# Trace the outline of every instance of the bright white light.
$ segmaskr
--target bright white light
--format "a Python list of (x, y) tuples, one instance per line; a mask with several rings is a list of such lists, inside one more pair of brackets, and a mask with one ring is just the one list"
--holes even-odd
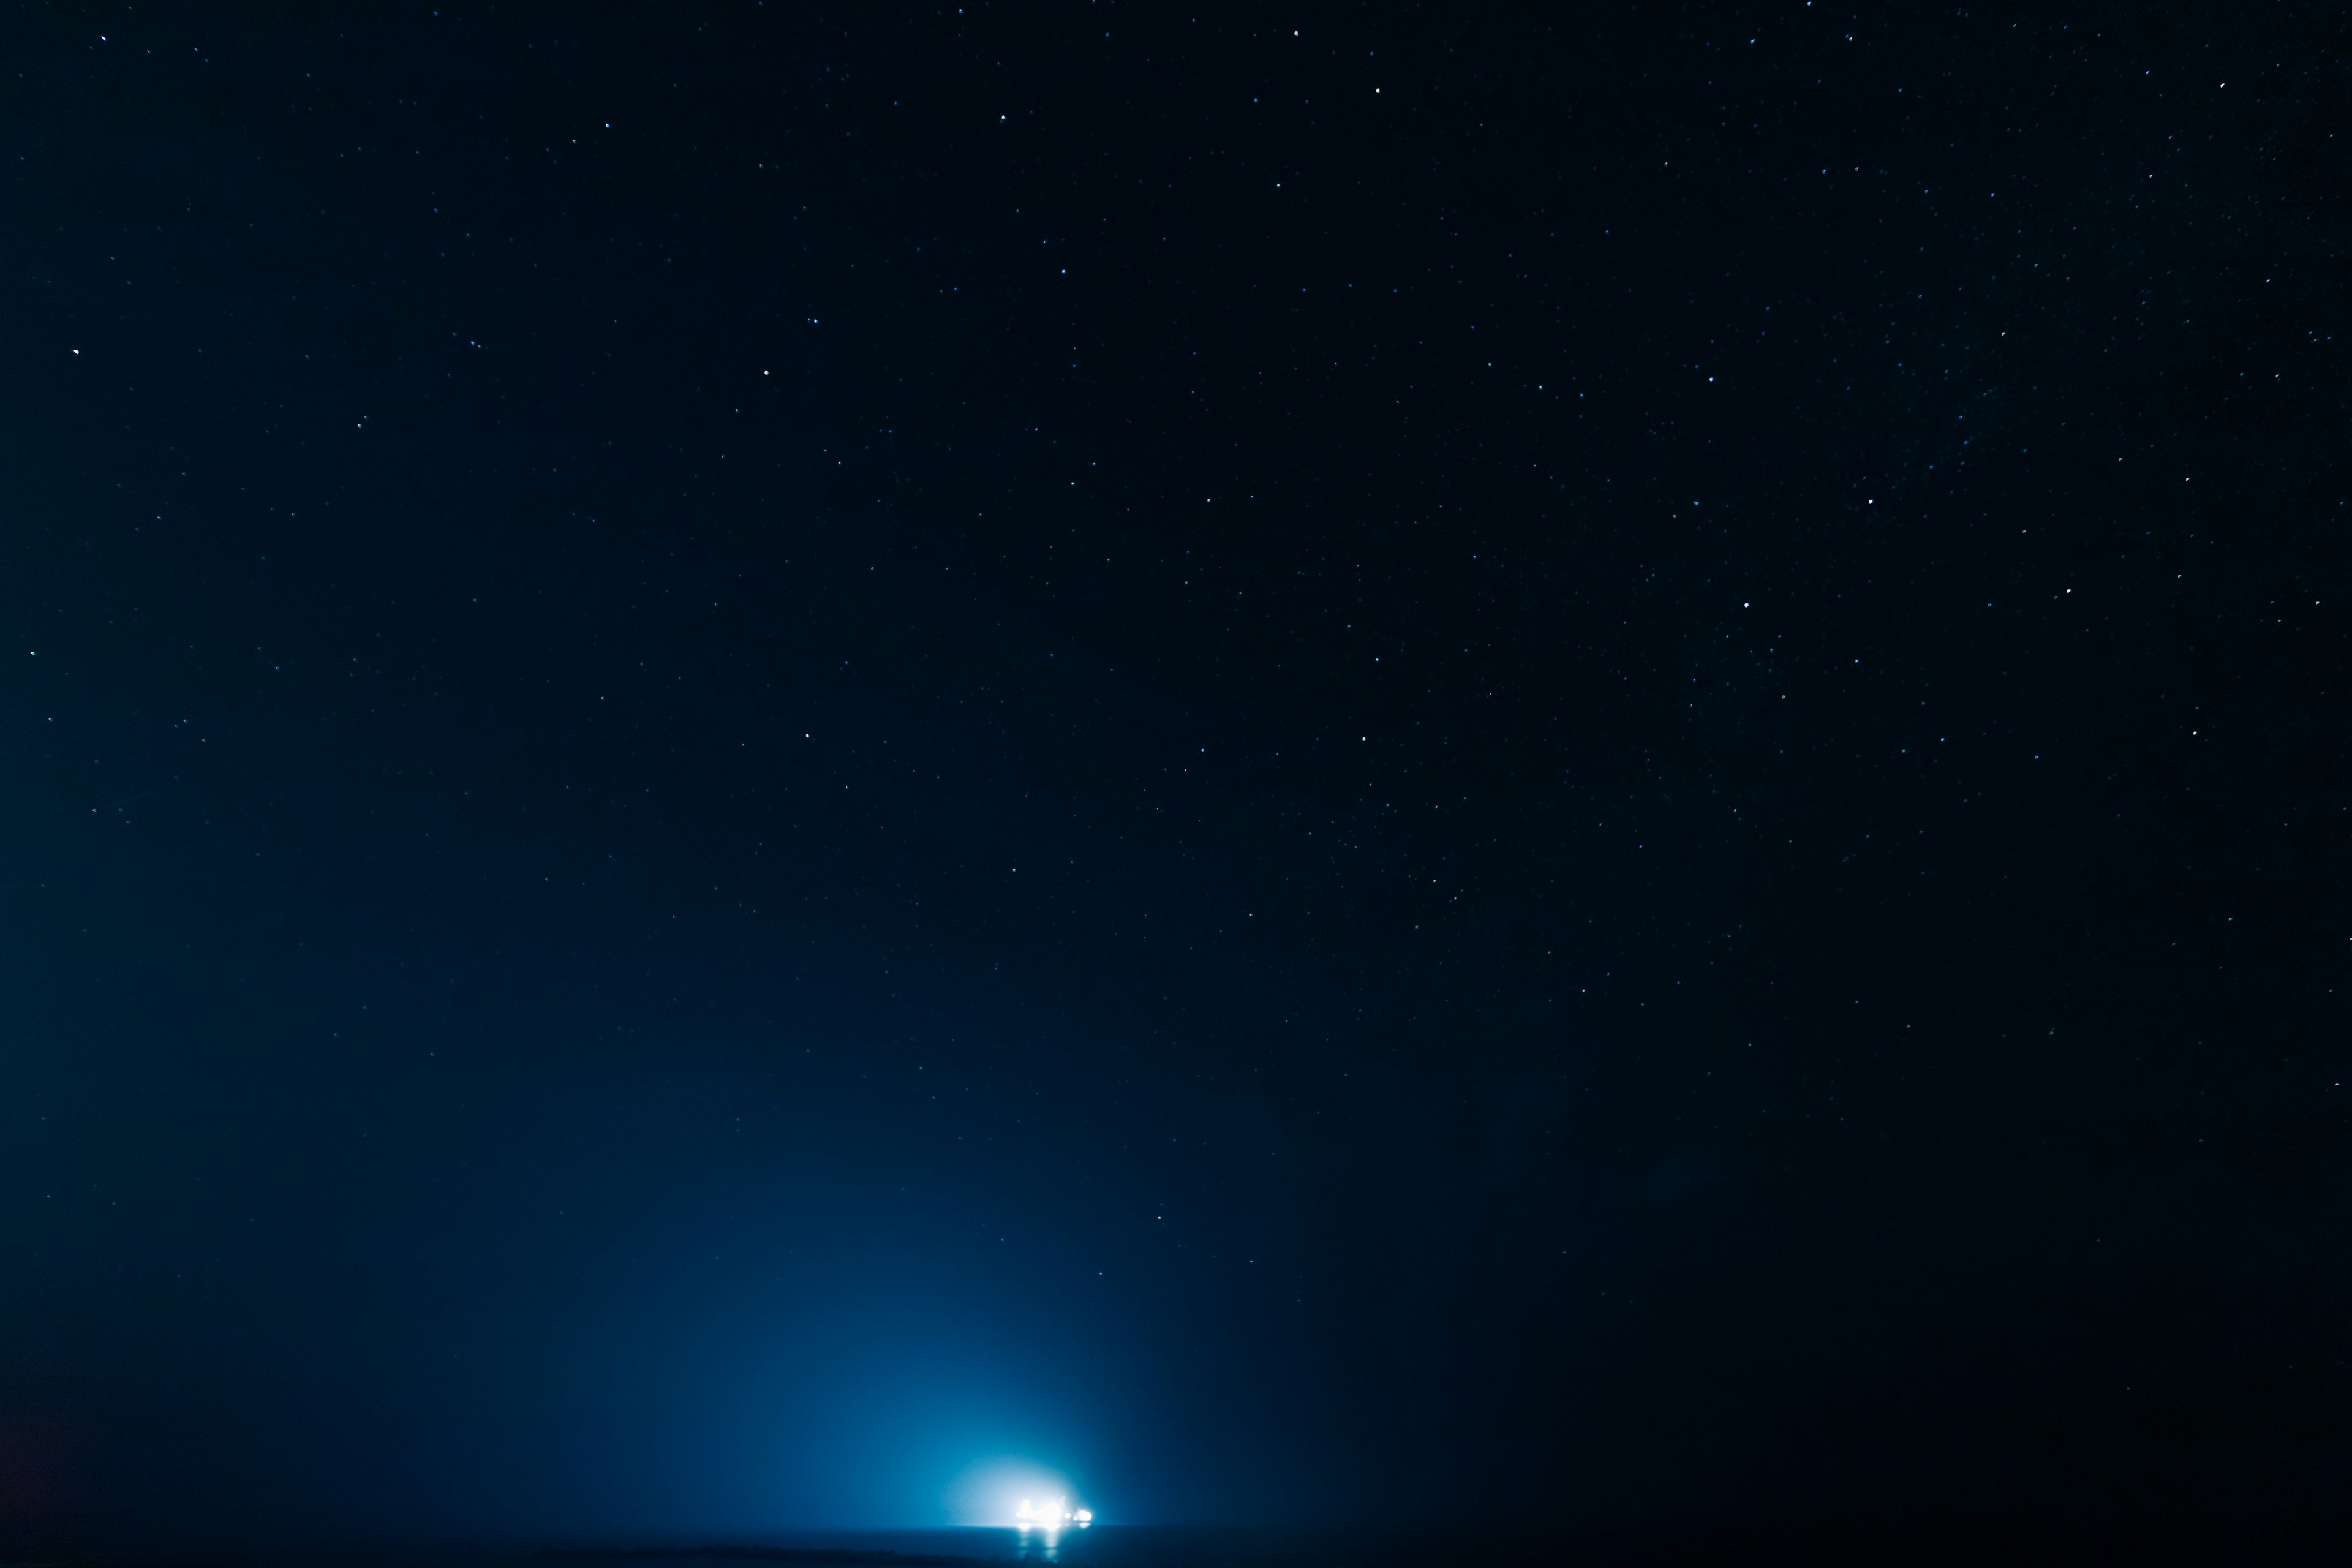
[(1067, 1496), (1061, 1496), (1045, 1505), (1024, 1497), (1014, 1513), (1015, 1526), (1024, 1530), (1034, 1526), (1052, 1531), (1067, 1523), (1075, 1523), (1082, 1529), (1091, 1524), (1094, 1517), (1090, 1510), (1072, 1510)]
[(1028, 1458), (1003, 1455), (973, 1462), (957, 1478), (942, 1499), (950, 1517), (961, 1524), (1016, 1528), (1046, 1531), (1077, 1526), (1083, 1512), (1091, 1522), (1091, 1510), (1084, 1508), (1068, 1476)]

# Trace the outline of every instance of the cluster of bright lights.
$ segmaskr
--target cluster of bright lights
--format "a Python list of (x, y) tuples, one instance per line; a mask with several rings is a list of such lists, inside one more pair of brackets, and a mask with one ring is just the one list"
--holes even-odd
[(1017, 1526), (1024, 1529), (1035, 1526), (1053, 1531), (1066, 1523), (1073, 1523), (1083, 1529), (1090, 1525), (1095, 1516), (1087, 1509), (1070, 1510), (1066, 1497), (1055, 1499), (1050, 1505), (1038, 1505), (1029, 1499), (1023, 1499), (1014, 1515)]

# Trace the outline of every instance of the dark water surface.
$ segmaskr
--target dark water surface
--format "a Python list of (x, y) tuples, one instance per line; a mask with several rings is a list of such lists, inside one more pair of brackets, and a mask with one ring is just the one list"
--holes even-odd
[(670, 1552), (655, 1548), (545, 1552), (532, 1560), (540, 1568), (707, 1568), (728, 1563), (872, 1564), (878, 1568), (1024, 1563), (1068, 1564), (1072, 1568), (1187, 1568), (1193, 1564), (1315, 1564), (1426, 1558), (1427, 1539), (1407, 1542), (1370, 1533), (1239, 1529), (1098, 1525), (1054, 1532), (999, 1527), (796, 1532)]
[(1821, 1564), (1964, 1564), (2057, 1562), (2352, 1564), (2340, 1545), (2275, 1529), (2235, 1534), (2085, 1529), (2078, 1522), (2010, 1521), (1782, 1521), (1747, 1527), (1664, 1521), (1638, 1533), (1505, 1527), (1475, 1519), (1447, 1527), (1334, 1530), (1102, 1525), (1045, 1538), (1041, 1532), (987, 1527), (792, 1533), (677, 1551), (654, 1549), (533, 1553), (480, 1568), (725, 1568), (729, 1564), (807, 1564), (819, 1568), (977, 1568), (978, 1564), (1059, 1563), (1086, 1568), (1498, 1568), (1541, 1563), (1591, 1568), (1820, 1568)]
[(1453, 1528), (1319, 1530), (1212, 1527), (1099, 1526), (1047, 1539), (1040, 1532), (985, 1527), (782, 1532), (694, 1543), (621, 1543), (555, 1547), (371, 1544), (184, 1556), (0, 1552), (0, 1568), (1008, 1568), (1022, 1563), (1087, 1568), (1513, 1568), (1539, 1563), (1593, 1568), (1790, 1568), (1852, 1563), (1920, 1565), (2063, 1563), (2245, 1564), (2352, 1564), (2340, 1544), (2275, 1528), (2231, 1533), (2087, 1530), (2075, 1523), (1923, 1521), (1735, 1527), (1664, 1524), (1642, 1532), (1504, 1531), (1475, 1520)]
[(1055, 1563), (1076, 1568), (1336, 1568), (1342, 1564), (1520, 1563), (1538, 1562), (1613, 1563), (1637, 1561), (1612, 1543), (1509, 1538), (1470, 1531), (1349, 1531), (1250, 1528), (1099, 1525), (1054, 1533), (994, 1527), (796, 1532), (673, 1551), (654, 1548), (542, 1552), (526, 1560), (484, 1568), (726, 1568), (730, 1564), (805, 1564), (823, 1568), (978, 1568), (979, 1564)]

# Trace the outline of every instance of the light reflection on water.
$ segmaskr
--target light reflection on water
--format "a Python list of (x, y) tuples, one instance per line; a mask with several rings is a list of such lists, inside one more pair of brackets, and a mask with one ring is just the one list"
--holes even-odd
[(1162, 1530), (1066, 1524), (1063, 1526), (950, 1526), (925, 1531), (798, 1531), (735, 1540), (714, 1552), (708, 1546), (671, 1554), (652, 1548), (622, 1559), (547, 1560), (533, 1568), (760, 1568), (760, 1552), (776, 1552), (782, 1563), (821, 1563), (820, 1552), (842, 1552), (844, 1563), (856, 1563), (861, 1554), (888, 1554), (952, 1568), (983, 1568), (990, 1563), (1057, 1563), (1063, 1568), (1149, 1568), (1191, 1558), (1187, 1552), (1171, 1552)]
[(1026, 1560), (1060, 1563), (1060, 1539), (1064, 1532), (1064, 1527), (1023, 1525), (1015, 1528), (1023, 1547), (1021, 1555)]
[(1130, 1560), (1135, 1552), (1104, 1554), (1100, 1550), (1087, 1551), (1111, 1539), (1097, 1526), (1056, 1525), (971, 1526), (905, 1532), (916, 1543), (896, 1549), (906, 1554), (919, 1552), (1005, 1562), (1031, 1562), (1076, 1565)]
[(1572, 1562), (1581, 1568), (1654, 1568), (1661, 1557), (1628, 1538), (1502, 1536), (1457, 1526), (1440, 1531), (1097, 1524), (1087, 1530), (1061, 1529), (1051, 1541), (1008, 1525), (912, 1529), (720, 1532), (679, 1540), (573, 1540), (535, 1547), (515, 1542), (479, 1547), (369, 1544), (326, 1552), (299, 1549), (244, 1558), (245, 1568), (1503, 1568)]
[[(1234, 1550), (1255, 1532), (1180, 1531), (1096, 1524), (1088, 1526), (968, 1526), (893, 1531), (857, 1531), (779, 1533), (728, 1544), (750, 1550), (739, 1557), (688, 1551), (602, 1563), (593, 1561), (536, 1564), (533, 1568), (761, 1568), (756, 1552), (764, 1548), (793, 1554), (840, 1551), (845, 1563), (856, 1563), (854, 1554), (895, 1553), (897, 1557), (973, 1568), (1020, 1563), (1052, 1563), (1063, 1568), (1182, 1568), (1205, 1561), (1233, 1562), (1255, 1554)], [(788, 1568), (788, 1556), (775, 1568)]]

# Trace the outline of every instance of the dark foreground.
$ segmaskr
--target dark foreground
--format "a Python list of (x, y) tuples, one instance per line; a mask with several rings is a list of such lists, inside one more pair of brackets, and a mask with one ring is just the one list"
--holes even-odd
[(1597, 1568), (1761, 1568), (1765, 1565), (2095, 1563), (2234, 1564), (2352, 1564), (2352, 1552), (2317, 1531), (2299, 1531), (2272, 1522), (2227, 1536), (2219, 1531), (2142, 1529), (2098, 1531), (2054, 1527), (1982, 1528), (1961, 1524), (1895, 1530), (1827, 1526), (1779, 1530), (1664, 1530), (1639, 1536), (1505, 1531), (1470, 1526), (1453, 1531), (1271, 1531), (1106, 1527), (1047, 1546), (995, 1530), (916, 1531), (770, 1545), (727, 1543), (685, 1549), (649, 1547), (559, 1549), (538, 1553), (541, 1563), (667, 1563), (681, 1568), (712, 1560), (894, 1568), (980, 1568), (981, 1564), (1062, 1563), (1080, 1568), (1462, 1568), (1543, 1563), (1591, 1565)]
[(2352, 1552), (2326, 1531), (2269, 1521), (2236, 1530), (1945, 1522), (1864, 1528), (1847, 1523), (1654, 1530), (1642, 1534), (1507, 1529), (1474, 1522), (1454, 1529), (1287, 1531), (1228, 1528), (1099, 1527), (1055, 1540), (992, 1529), (815, 1532), (691, 1545), (646, 1542), (526, 1549), (389, 1543), (202, 1554), (27, 1552), (0, 1542), (0, 1568), (549, 1568), (628, 1564), (633, 1568), (706, 1568), (714, 1563), (807, 1564), (821, 1568), (1007, 1568), (1017, 1563), (1096, 1568), (1478, 1568), (1559, 1563), (1608, 1568), (1763, 1568), (1767, 1565), (2067, 1563), (2352, 1564)]
[(2099, 1529), (2020, 1522), (2000, 1526), (1956, 1521), (1872, 1527), (1835, 1523), (1761, 1528), (1662, 1528), (1640, 1534), (1511, 1529), (1470, 1521), (1454, 1529), (1298, 1531), (1106, 1526), (1046, 1541), (1009, 1530), (968, 1529), (837, 1534), (678, 1548), (650, 1545), (552, 1549), (537, 1553), (538, 1563), (661, 1564), (687, 1568), (717, 1561), (905, 1568), (978, 1568), (979, 1564), (1056, 1563), (1083, 1568), (1435, 1568), (1542, 1563), (1591, 1565), (1594, 1568), (1706, 1568), (1733, 1565), (1856, 1563), (1925, 1564), (2076, 1563), (2301, 1564), (2352, 1563), (2352, 1552), (2325, 1533), (2267, 1521), (2236, 1531), (2144, 1526)]

